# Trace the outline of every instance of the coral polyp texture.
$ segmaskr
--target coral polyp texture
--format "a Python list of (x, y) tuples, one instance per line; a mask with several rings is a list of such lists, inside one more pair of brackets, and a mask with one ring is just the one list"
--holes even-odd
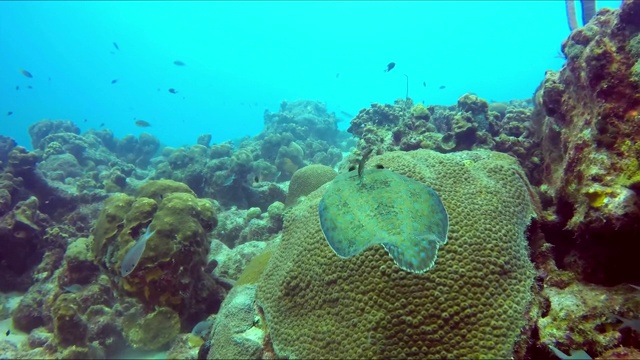
[(294, 173), (290, 182), (286, 200), (286, 204), (290, 206), (295, 205), (299, 198), (307, 195), (321, 186), (335, 178), (337, 174), (335, 170), (328, 166), (319, 164), (314, 164), (303, 167)]
[(275, 352), (279, 357), (304, 358), (467, 358), (481, 357), (504, 358), (512, 356), (531, 304), (534, 273), (524, 233), (534, 214), (529, 187), (516, 160), (505, 154), (487, 151), (479, 151), (442, 154), (427, 149), (410, 152), (388, 152), (369, 160), (369, 165), (379, 165), (431, 187), (440, 195), (450, 217), (449, 242), (441, 247), (436, 266), (425, 274), (408, 273), (397, 267), (382, 246), (375, 246), (345, 260), (336, 256), (324, 239), (318, 216), (318, 203), (330, 183), (320, 188), (286, 214), (283, 235), (258, 283), (256, 299), (264, 314)]

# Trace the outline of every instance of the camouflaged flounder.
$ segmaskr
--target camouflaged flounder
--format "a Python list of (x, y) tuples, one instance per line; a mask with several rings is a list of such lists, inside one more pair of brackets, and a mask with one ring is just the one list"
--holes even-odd
[(382, 244), (397, 265), (402, 269), (410, 272), (421, 273), (428, 271), (434, 266), (439, 247), (447, 242), (448, 224), (448, 215), (438, 194), (431, 188), (419, 182), (385, 169), (366, 169), (361, 179), (355, 171), (344, 173), (335, 178), (325, 193), (318, 206), (321, 228), (328, 243), (338, 256), (346, 258), (356, 255), (372, 245)]

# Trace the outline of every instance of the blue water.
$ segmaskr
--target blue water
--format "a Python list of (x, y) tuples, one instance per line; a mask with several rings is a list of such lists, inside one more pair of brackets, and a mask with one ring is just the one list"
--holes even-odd
[[(530, 97), (548, 69), (558, 70), (564, 61), (557, 57), (561, 42), (569, 35), (564, 2), (556, 1), (332, 2), (151, 2), (21, 2), (0, 2), (0, 132), (30, 148), (27, 126), (44, 118), (73, 120), (83, 131), (103, 124), (118, 136), (149, 131), (169, 147), (195, 143), (198, 135), (211, 132), (214, 143), (247, 135), (256, 135), (262, 130), (264, 110), (277, 111), (282, 100), (323, 100), (331, 111), (355, 114), (372, 102), (387, 103), (405, 96), (405, 73), (409, 78), (409, 97), (427, 104), (453, 104), (462, 93), (473, 92), (486, 99), (497, 101)], [(598, 7), (619, 8), (620, 1), (598, 1)], [(144, 119), (153, 125), (146, 130), (135, 126), (134, 119)], [(398, 65), (389, 73), (383, 71), (390, 61)], [(21, 75), (20, 68), (31, 72), (33, 79)], [(184, 62), (187, 66), (175, 66), (175, 59)]]

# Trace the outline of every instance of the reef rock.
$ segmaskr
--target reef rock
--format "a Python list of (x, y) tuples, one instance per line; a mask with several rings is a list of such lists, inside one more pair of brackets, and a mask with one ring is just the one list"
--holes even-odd
[[(576, 29), (563, 44), (562, 49), (568, 61), (558, 73), (548, 72), (535, 94), (534, 131), (542, 142), (543, 165), (541, 190), (548, 196), (545, 203), (555, 215), (554, 226), (558, 231), (567, 230), (566, 236), (549, 240), (564, 245), (565, 250), (558, 257), (575, 260), (563, 264), (587, 280), (606, 285), (638, 280), (635, 265), (640, 246), (636, 240), (640, 222), (640, 134), (637, 127), (640, 122), (640, 69), (640, 1), (625, 0), (619, 10), (602, 9), (586, 26)], [(578, 244), (569, 253), (567, 246), (574, 242)]]

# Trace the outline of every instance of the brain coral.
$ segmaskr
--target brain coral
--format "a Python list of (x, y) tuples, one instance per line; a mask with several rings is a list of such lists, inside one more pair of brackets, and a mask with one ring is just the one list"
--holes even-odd
[(278, 356), (294, 358), (478, 358), (505, 358), (511, 356), (530, 304), (534, 270), (528, 256), (528, 248), (524, 233), (534, 213), (528, 189), (517, 161), (505, 154), (483, 151), (440, 154), (426, 149), (410, 152), (389, 152), (371, 159), (368, 164), (378, 164), (430, 186), (439, 193), (450, 217), (449, 242), (442, 247), (436, 266), (425, 274), (412, 274), (399, 269), (381, 246), (374, 246), (351, 258), (341, 260), (331, 249), (323, 237), (318, 218), (318, 204), (326, 186), (315, 191), (286, 215), (283, 236), (258, 284), (257, 303), (264, 311), (274, 348)]
[(328, 166), (319, 164), (313, 164), (304, 167), (298, 170), (294, 173), (290, 182), (288, 194), (286, 200), (286, 205), (290, 206), (295, 205), (299, 198), (307, 195), (326, 183), (334, 179), (337, 174), (335, 170)]

